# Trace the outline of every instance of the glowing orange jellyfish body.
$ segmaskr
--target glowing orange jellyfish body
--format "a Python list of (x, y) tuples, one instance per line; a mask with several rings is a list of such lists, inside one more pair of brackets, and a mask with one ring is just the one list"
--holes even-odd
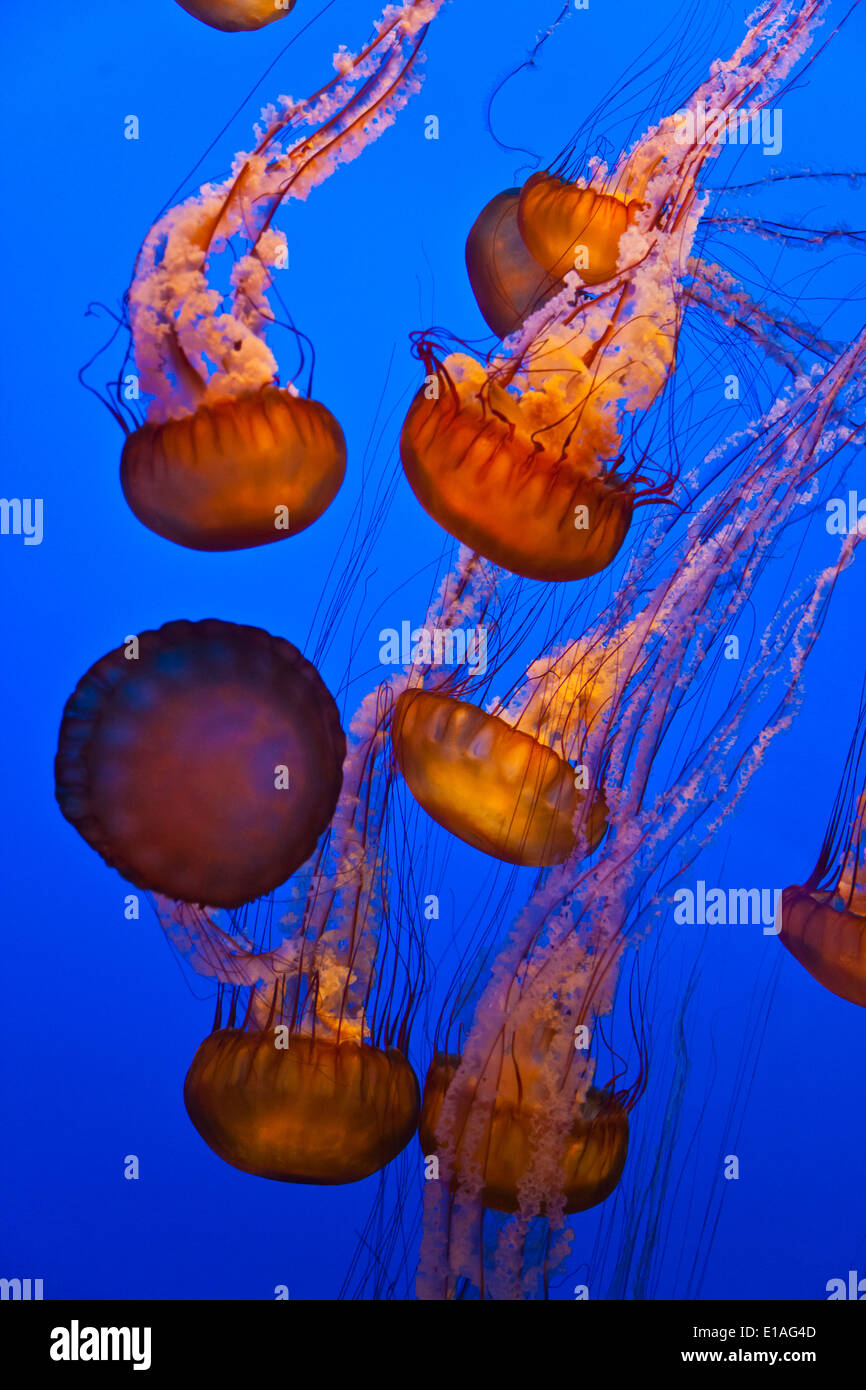
[[(531, 736), (471, 704), (446, 695), (415, 689), (401, 693), (396, 703), (391, 735), (397, 762), (413, 796), (434, 820), (468, 843), (498, 859), (518, 865), (541, 866), (563, 862), (575, 848), (574, 820), (585, 793), (576, 789), (574, 768), (564, 759)], [(587, 812), (585, 830), (590, 851), (600, 843), (606, 826), (604, 797), (596, 794)]]
[(517, 217), (520, 235), (529, 254), (555, 279), (560, 279), (574, 269), (585, 284), (594, 286), (610, 279), (616, 272), (621, 239), (631, 222), (637, 203), (628, 204), (618, 196), (583, 188), (546, 173), (537, 173), (528, 180), (520, 194)]
[(785, 888), (781, 900), (781, 930), (777, 937), (813, 978), (834, 994), (866, 1009), (866, 794), (862, 794), (835, 885), (821, 887), (824, 866), (831, 857), (825, 850), (815, 872), (806, 887)]
[(343, 432), (334, 417), (323, 405), (270, 385), (252, 395), (198, 407), (194, 414), (139, 428), (126, 440), (121, 461), (121, 483), (127, 502), (136, 516), (155, 533), (187, 547), (208, 551), (236, 549), (266, 544), (301, 532), (321, 516), (338, 492), (345, 474), (346, 450)]
[(546, 300), (563, 289), (565, 274), (574, 270), (586, 286), (600, 285), (616, 273), (621, 238), (633, 218), (633, 208), (616, 196), (579, 188), (549, 174), (533, 174), (524, 187), (505, 190), (493, 198), (483, 209), (470, 230), (466, 245), (466, 265), (472, 289), (486, 322), (502, 338), (514, 332)]
[(179, 4), (190, 14), (214, 28), (229, 32), (258, 29), (284, 16), (294, 8), (296, 0), (178, 0)]
[[(493, 1106), (481, 1127), (471, 1125), (471, 1108), (478, 1081), (467, 1083), (455, 1129), (458, 1135), (452, 1184), (456, 1190), (463, 1175), (480, 1169), (483, 1182), (481, 1201), (485, 1207), (511, 1214), (520, 1209), (520, 1184), (528, 1172), (544, 1106), (534, 1092), (534, 1073), (506, 1063)], [(565, 1215), (586, 1210), (605, 1200), (616, 1187), (624, 1167), (628, 1146), (628, 1121), (626, 1112), (614, 1095), (591, 1088), (578, 1110), (559, 1155), (560, 1189), (565, 1196)], [(434, 1154), (437, 1148), (436, 1132), (444, 1101), (461, 1061), (458, 1055), (438, 1054), (432, 1063), (424, 1087), (419, 1137), (424, 1154)]]
[(55, 766), (57, 799), (64, 815), (111, 866), (136, 885), (187, 902), (231, 908), (266, 893), (285, 881), (310, 855), (333, 813), (341, 785), (345, 740), (334, 701), (315, 669), (292, 645), (261, 630), (211, 619), (196, 623), (178, 621), (142, 635), (99, 660), (79, 682), (64, 711)]
[(866, 915), (860, 915), (846, 908), (832, 891), (819, 891), (797, 886), (784, 889), (782, 904), (782, 925), (780, 940), (805, 969), (824, 987), (841, 998), (866, 1007)]
[(473, 549), (512, 572), (531, 579), (565, 581), (588, 577), (604, 569), (618, 553), (630, 525), (634, 503), (634, 489), (612, 471), (590, 471), (605, 443), (603, 430), (578, 412), (559, 441), (536, 430), (521, 401), (493, 381), (480, 381), (469, 371), (458, 379), (440, 370), (435, 398), (423, 387), (411, 405), (401, 434), (401, 454), (405, 474), (418, 500), (441, 526)]
[(860, 800), (836, 887), (820, 888), (821, 871), (819, 866), (808, 885), (787, 887), (783, 894), (780, 939), (789, 951), (820, 984), (840, 997), (866, 1008), (866, 797), (865, 793)]
[(417, 1128), (420, 1096), (417, 1079), (405, 1056), (395, 1048), (381, 1049), (364, 1042), (338, 1041), (292, 1032), (285, 1048), (275, 1047), (275, 1032), (225, 1029), (212, 1033), (198, 1048), (185, 1082), (184, 1095), (188, 1115), (207, 1144), (220, 1158), (240, 1170), (277, 1181), (325, 1185), (353, 1183), (383, 1168), (405, 1147)]
[(548, 297), (562, 287), (529, 252), (519, 230), (518, 211), (521, 189), (513, 188), (496, 195), (482, 210), (469, 232), (465, 250), (467, 270), (474, 295), (487, 324), (500, 338), (509, 335)]

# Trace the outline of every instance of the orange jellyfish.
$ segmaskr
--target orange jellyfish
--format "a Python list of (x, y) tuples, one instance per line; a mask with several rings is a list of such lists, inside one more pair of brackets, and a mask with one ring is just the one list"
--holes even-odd
[(232, 907), (256, 898), (284, 882), (311, 854), (333, 814), (341, 785), (345, 740), (334, 701), (315, 668), (291, 644), (260, 629), (210, 619), (200, 622), (176, 621), (132, 639), (100, 660), (83, 676), (64, 708), (55, 766), (56, 794), (62, 813), (108, 864), (137, 886), (187, 902)]
[(185, 1080), (184, 1099), (191, 1121), (210, 1148), (223, 1160), (242, 1171), (273, 1180), (323, 1186), (357, 1182), (386, 1166), (404, 1149), (418, 1126), (419, 1089), (414, 1070), (397, 1048), (380, 1049), (368, 1043), (287, 1033), (282, 1047), (278, 1027), (265, 1030), (223, 1029), (212, 1032), (198, 1048)]
[[(520, 1210), (521, 1188), (529, 1174), (533, 1149), (544, 1126), (548, 1098), (541, 1082), (541, 1067), (527, 1049), (522, 1057), (515, 1046), (499, 1061), (492, 1105), (486, 1108), (481, 1126), (469, 1122), (478, 1087), (478, 1078), (460, 1079), (459, 1118), (450, 1120), (457, 1137), (450, 1182), (455, 1192), (470, 1173), (481, 1173), (481, 1206), (509, 1214)], [(605, 1200), (619, 1183), (628, 1151), (628, 1121), (626, 1109), (614, 1093), (590, 1087), (584, 1100), (575, 1107), (564, 1141), (557, 1145), (556, 1163), (558, 1170), (550, 1189), (559, 1197), (564, 1196), (564, 1215), (587, 1210)], [(434, 1058), (425, 1083), (419, 1137), (425, 1156), (437, 1152), (436, 1130), (444, 1102), (460, 1066), (460, 1056), (440, 1054)], [(539, 1038), (538, 1047), (543, 1050), (554, 1034)], [(539, 1214), (547, 1213), (543, 1195), (538, 1207)]]
[(285, 16), (294, 8), (296, 0), (177, 0), (188, 13), (214, 28), (229, 32), (258, 29)]
[(498, 700), (488, 712), (452, 695), (415, 686), (400, 694), (395, 704), (392, 739), (396, 761), (413, 795), (432, 818), (469, 844), (505, 862), (538, 867), (565, 862), (576, 850), (581, 836), (583, 853), (594, 852), (605, 834), (607, 819), (603, 769), (594, 775), (585, 760), (587, 744), (614, 697), (619, 677), (619, 654), (629, 633), (608, 644), (576, 641), (532, 663), (510, 701)]
[(414, 797), (434, 820), (468, 843), (502, 861), (520, 865), (540, 866), (563, 862), (573, 851), (576, 843), (575, 819), (581, 806), (588, 852), (596, 848), (605, 831), (605, 802), (600, 792), (588, 799), (578, 787), (574, 769), (566, 759), (527, 732), (452, 696), (416, 688), (402, 693), (396, 701), (392, 735), (396, 761)]
[(438, 364), (428, 344), (420, 343), (429, 383), (416, 396), (404, 423), (400, 447), (404, 472), (419, 502), (441, 526), (471, 548), (515, 574), (547, 582), (587, 578), (611, 564), (626, 537), (635, 504), (635, 486), (616, 468), (620, 442), (612, 416), (601, 411), (593, 389), (593, 376), (581, 361), (566, 373), (553, 369), (547, 377), (540, 357), (526, 363), (526, 389), (519, 393), (467, 355), (453, 354)]
[(575, 271), (583, 285), (597, 286), (613, 278), (617, 271), (621, 241), (629, 226), (634, 223), (642, 205), (635, 199), (628, 203), (615, 193), (600, 192), (571, 183), (545, 172), (538, 172), (528, 180), (519, 195), (517, 218), (521, 238), (530, 255), (556, 280), (562, 280), (571, 271)]
[(791, 886), (784, 890), (782, 900), (782, 923), (779, 937), (787, 949), (814, 978), (829, 991), (850, 1002), (866, 1007), (866, 793), (860, 797), (856, 816), (844, 854), (841, 871), (835, 885), (821, 886), (828, 865), (824, 854), (815, 872), (805, 886)]
[[(253, 152), (236, 156), (232, 175), (222, 183), (208, 186), (158, 219), (143, 243), (128, 296), (129, 318), (141, 390), (150, 400), (146, 422), (127, 437), (121, 461), (121, 485), (132, 511), (152, 531), (179, 544), (209, 552), (268, 544), (298, 534), (320, 517), (338, 493), (346, 470), (346, 447), (340, 426), (325, 405), (301, 395), (295, 385), (280, 386), (275, 357), (264, 337), (275, 319), (267, 298), (275, 276), (289, 265), (286, 237), (270, 224), (285, 198), (302, 198), (387, 129), (419, 85), (412, 69), (428, 24), (442, 0), (409, 0), (386, 11), (372, 42), (356, 57), (342, 48), (333, 59), (338, 76), (307, 101), (280, 98), (280, 107), (266, 107)], [(230, 246), (234, 255), (228, 296), (216, 287), (211, 261)]]

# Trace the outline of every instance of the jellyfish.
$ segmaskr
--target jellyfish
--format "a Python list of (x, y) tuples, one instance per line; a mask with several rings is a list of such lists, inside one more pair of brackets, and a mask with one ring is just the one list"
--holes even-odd
[[(303, 395), (293, 382), (281, 387), (266, 331), (275, 321), (268, 299), (274, 269), (287, 265), (286, 236), (271, 225), (278, 207), (288, 197), (301, 199), (386, 130), (420, 84), (413, 69), (427, 26), (442, 0), (411, 0), (386, 12), (371, 43), (356, 56), (341, 48), (334, 60), (337, 76), (309, 100), (280, 99), (279, 107), (266, 107), (254, 152), (237, 156), (229, 179), (209, 185), (159, 218), (143, 242), (128, 296), (129, 318), (141, 389), (150, 399), (146, 421), (127, 436), (121, 459), (121, 486), (132, 511), (152, 531), (183, 546), (209, 551), (252, 547), (288, 538), (313, 524), (334, 500), (344, 477), (347, 450), (340, 425), (324, 404)], [(229, 247), (234, 255), (228, 299), (218, 287), (213, 260)]]
[(260, 629), (211, 619), (200, 622), (176, 621), (133, 638), (101, 659), (83, 676), (67, 702), (61, 723), (55, 767), (56, 795), (62, 813), (104, 860), (135, 885), (187, 902), (233, 907), (261, 896), (285, 881), (313, 852), (334, 811), (341, 785), (345, 740), (334, 700), (315, 669), (293, 645)]
[[(461, 1088), (459, 1118), (453, 1122), (458, 1134), (451, 1184), (453, 1192), (459, 1190), (459, 1175), (473, 1170), (481, 1172), (480, 1202), (485, 1209), (517, 1214), (525, 1197), (525, 1181), (530, 1171), (532, 1152), (544, 1127), (549, 1093), (536, 1058), (547, 1053), (552, 1037), (541, 1036), (533, 1047), (516, 1035), (506, 1055), (496, 1055), (487, 1066), (497, 1066), (494, 1104), (482, 1127), (472, 1124), (472, 1104), (479, 1080), (471, 1076)], [(616, 1187), (624, 1168), (628, 1146), (627, 1111), (615, 1093), (590, 1087), (584, 1105), (574, 1115), (565, 1143), (556, 1152), (560, 1169), (551, 1186), (564, 1195), (564, 1215), (587, 1210), (605, 1200)], [(462, 1062), (459, 1055), (438, 1054), (431, 1063), (424, 1089), (419, 1135), (424, 1154), (436, 1152), (436, 1132), (444, 1101)], [(539, 1192), (539, 1214), (546, 1214), (546, 1194)]]
[(517, 213), (519, 233), (527, 250), (554, 280), (561, 281), (574, 269), (582, 284), (594, 287), (612, 279), (617, 273), (622, 240), (629, 227), (635, 225), (643, 208), (639, 199), (582, 187), (543, 171), (530, 176), (520, 193)]
[(806, 885), (785, 888), (782, 899), (780, 941), (810, 974), (829, 991), (850, 1002), (866, 1007), (866, 792), (859, 799), (836, 881), (824, 886), (831, 852), (830, 846), (826, 845), (815, 871)]
[[(306, 873), (288, 887), (287, 910), (274, 930), (275, 903), (265, 898), (252, 914), (224, 914), (158, 898), (156, 907), (169, 940), (198, 974), (219, 982), (214, 1028), (196, 1050), (183, 1085), (188, 1117), (206, 1144), (221, 1160), (249, 1174), (274, 1181), (328, 1186), (358, 1182), (385, 1167), (404, 1149), (417, 1129), (421, 1092), (405, 1048), (414, 999), (411, 975), (405, 979), (406, 997), (389, 1012), (392, 984), (402, 978), (397, 962), (381, 960), (376, 949), (379, 918), (387, 915), (387, 871), (378, 841), (380, 816), (367, 817), (366, 797), (379, 798), (373, 787), (379, 778), (378, 691), (366, 703), (373, 722), (366, 735), (349, 747), (343, 791), (328, 836)], [(401, 964), (415, 964), (411, 946)]]
[(214, 1028), (198, 1047), (184, 1081), (184, 1100), (190, 1120), (208, 1147), (224, 1162), (254, 1176), (288, 1183), (340, 1185), (359, 1181), (388, 1165), (406, 1146), (417, 1128), (421, 1090), (405, 1050), (412, 995), (392, 1016), (378, 1007), (372, 977), (375, 958), (370, 921), (383, 905), (377, 902), (380, 869), (364, 850), (358, 852), (367, 876), (326, 866), (321, 854), (309, 875), (301, 923), (289, 912), (280, 921), (281, 937), (274, 946), (270, 903), (254, 917), (252, 934), (245, 918), (232, 914), (223, 926), (219, 912), (157, 898), (157, 912), (169, 940), (199, 975), (219, 981)]
[[(731, 60), (719, 62), (683, 109), (650, 129), (610, 170), (598, 163), (587, 186), (567, 184), (554, 173), (535, 174), (521, 191), (516, 220), (525, 251), (562, 288), (533, 309), (500, 350), (483, 364), (463, 350), (440, 356), (433, 336), (418, 335), (415, 348), (427, 375), (407, 414), (400, 442), (404, 472), (419, 502), (443, 528), (496, 563), (523, 577), (559, 582), (584, 579), (607, 568), (625, 541), (635, 506), (668, 497), (675, 479), (669, 473), (652, 486), (637, 467), (625, 468), (625, 425), (653, 404), (672, 375), (696, 236), (706, 204), (697, 180), (708, 159), (720, 152), (718, 141), (699, 139), (693, 116), (700, 105), (751, 119), (781, 85), (810, 39), (820, 6), (777, 2), (766, 7)], [(510, 231), (501, 249), (494, 234), (479, 237), (508, 263), (489, 263), (474, 280), (498, 285), (523, 282), (529, 262)]]
[[(569, 759), (579, 759), (592, 693), (586, 690), (582, 717), (577, 715), (577, 698), (569, 707), (572, 727), (563, 732), (554, 716), (554, 695), (537, 692), (532, 703), (521, 693), (509, 707), (494, 703), (494, 712), (484, 712), (471, 703), (443, 693), (414, 688), (398, 696), (392, 730), (396, 760), (412, 794), (434, 819), (471, 845), (503, 861), (521, 865), (544, 866), (562, 862), (572, 854), (580, 834), (585, 838), (585, 852), (591, 853), (601, 841), (606, 825), (604, 791), (599, 785), (588, 788), (585, 768), (577, 772)], [(578, 684), (578, 661), (571, 672), (572, 688)], [(565, 699), (558, 693), (560, 708)]]
[(272, 1180), (319, 1185), (338, 1185), (359, 1181), (384, 1167), (404, 1149), (417, 1128), (419, 1103), (417, 1078), (407, 1059), (395, 1048), (383, 1050), (365, 1043), (289, 1034), (284, 1048), (276, 1047), (272, 1032), (226, 1028), (209, 1034), (196, 1053), (184, 1083), (184, 1101), (191, 1121), (210, 1148), (226, 1162), (247, 1173)]
[(228, 32), (258, 29), (287, 15), (294, 7), (296, 0), (178, 0), (179, 4), (191, 15), (214, 28)]

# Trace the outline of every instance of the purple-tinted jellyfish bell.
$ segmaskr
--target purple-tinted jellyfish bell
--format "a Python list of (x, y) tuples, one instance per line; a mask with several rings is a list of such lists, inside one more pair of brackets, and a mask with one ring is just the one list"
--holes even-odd
[(257, 628), (210, 619), (200, 622), (177, 621), (143, 634), (102, 658), (83, 676), (67, 703), (61, 725), (56, 763), (56, 794), (63, 814), (108, 863), (137, 886), (188, 902), (230, 908), (264, 895), (282, 883), (311, 855), (334, 810), (341, 785), (345, 740), (334, 701), (315, 668), (289, 643)]

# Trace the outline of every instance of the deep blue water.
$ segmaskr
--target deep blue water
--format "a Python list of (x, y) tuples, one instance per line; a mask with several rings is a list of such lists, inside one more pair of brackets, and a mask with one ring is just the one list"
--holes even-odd
[[(84, 314), (91, 301), (117, 306), (145, 231), (176, 189), (221, 176), (266, 101), (321, 86), (338, 43), (358, 47), (374, 17), (370, 0), (339, 0), (282, 53), (317, 6), (301, 0), (290, 17), (254, 35), (223, 35), (203, 27), (170, 0), (126, 6), (86, 0), (79, 5), (6, 9), (3, 111), (8, 209), (3, 228), (2, 494), (45, 499), (42, 545), (0, 536), (5, 672), (2, 765), (7, 794), (3, 839), (3, 1221), (0, 1276), (43, 1278), (46, 1297), (267, 1299), (284, 1283), (294, 1299), (336, 1296), (373, 1194), (373, 1181), (340, 1190), (276, 1186), (226, 1167), (204, 1146), (183, 1111), (182, 1076), (213, 1015), (210, 987), (178, 967), (148, 907), (138, 923), (123, 920), (124, 886), (63, 820), (54, 802), (52, 767), (61, 708), (81, 673), (127, 635), (182, 617), (254, 622), (308, 650), (317, 636), (317, 600), (346, 555), (346, 533), (359, 507), (363, 456), (373, 479), (393, 470), (398, 426), (418, 379), (408, 333), (436, 323), (473, 338), (484, 332), (463, 268), (465, 234), (486, 199), (514, 182), (523, 157), (497, 147), (486, 124), (488, 97), (557, 14), (557, 5), (452, 0), (430, 30), (424, 89), (377, 145), (281, 216), (292, 254), (282, 295), (316, 348), (315, 394), (337, 414), (349, 442), (349, 479), (317, 525), (283, 545), (210, 556), (172, 546), (141, 527), (125, 505), (116, 475), (122, 437), (108, 413), (78, 385), (77, 371), (104, 341), (106, 320)], [(706, 1260), (701, 1297), (822, 1299), (828, 1279), (866, 1268), (861, 1011), (824, 991), (760, 927), (676, 928), (670, 914), (663, 925), (655, 1028), (660, 1082), (645, 1108), (659, 1120), (675, 1002), (700, 952), (697, 989), (688, 1014), (690, 1062), (654, 1297), (683, 1295), (683, 1272)], [(686, 24), (678, 0), (591, 0), (495, 102), (493, 120), (499, 139), (552, 159), (629, 65), (647, 66), (647, 80), (599, 118), (614, 152), (661, 111), (678, 107), (713, 58), (734, 48), (746, 10), (715, 2)], [(791, 732), (775, 743), (743, 806), (691, 874), (712, 884), (781, 886), (803, 880), (815, 861), (854, 727), (862, 677), (863, 584), (856, 565), (844, 578), (808, 670), (803, 708)], [(339, 698), (346, 716), (380, 676), (378, 631), (420, 617), (447, 559), (443, 537), (401, 480), (363, 579), (320, 668), (334, 691), (351, 667), (353, 683)], [(784, 149), (774, 161), (749, 148), (721, 168), (737, 184), (774, 170), (852, 171), (862, 160), (862, 92), (866, 15), (858, 11), (784, 100)], [(732, 269), (752, 262), (836, 339), (860, 326), (863, 266), (844, 244), (809, 253), (752, 243), (730, 255)], [(782, 221), (857, 226), (859, 197), (845, 182), (805, 182), (782, 187), (767, 206)], [(455, 918), (487, 870), (476, 852), (458, 846), (435, 885)], [(833, 557), (820, 521), (797, 535), (796, 574), (802, 580)], [(699, 1228), (729, 1152), (740, 1156), (740, 1180), (727, 1183), (715, 1238)], [(598, 1214), (589, 1214), (576, 1239), (576, 1264), (593, 1243)], [(140, 1156), (140, 1180), (123, 1179), (125, 1155)], [(791, 570), (792, 549), (776, 560), (779, 587)], [(124, 118), (139, 116), (140, 139), (124, 140)], [(439, 140), (424, 139), (424, 118), (439, 116)]]

